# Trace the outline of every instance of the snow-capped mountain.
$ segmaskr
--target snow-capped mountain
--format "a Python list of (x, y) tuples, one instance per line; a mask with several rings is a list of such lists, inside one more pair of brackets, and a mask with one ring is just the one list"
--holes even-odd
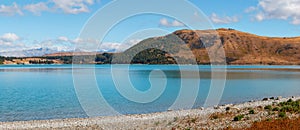
[[(30, 49), (26, 50), (14, 51), (0, 52), (0, 56), (11, 57), (30, 57), (43, 56), (56, 53), (73, 52), (75, 51), (73, 50), (61, 50), (46, 48), (37, 48), (35, 49)], [(116, 50), (114, 49), (109, 50), (103, 49), (99, 50), (96, 52), (98, 53), (110, 52), (111, 53), (116, 52)], [(85, 52), (87, 51), (79, 50), (78, 49), (74, 52)]]
[(11, 57), (28, 57), (41, 56), (54, 53), (60, 52), (64, 52), (65, 51), (60, 51), (52, 49), (46, 48), (37, 48), (35, 49), (30, 49), (26, 50), (14, 51), (0, 52), (1, 57), (2, 56)]

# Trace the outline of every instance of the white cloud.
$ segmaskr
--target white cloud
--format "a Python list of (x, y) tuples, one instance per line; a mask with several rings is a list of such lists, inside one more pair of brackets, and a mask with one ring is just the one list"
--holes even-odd
[(55, 5), (56, 8), (60, 9), (65, 13), (69, 14), (73, 14), (84, 13), (89, 12), (88, 4), (89, 5), (90, 5), (94, 4), (94, 0), (52, 0), (52, 1)]
[(17, 4), (14, 2), (11, 6), (3, 5), (4, 4), (0, 5), (0, 14), (3, 15), (12, 16), (17, 15), (15, 14), (23, 15), (23, 13)]
[(89, 45), (87, 44), (92, 45), (96, 45), (100, 43), (100, 41), (95, 39), (88, 39), (90, 38), (85, 39), (79, 38), (77, 38), (73, 40), (69, 39), (68, 42), (69, 42), (76, 45)]
[(74, 45), (68, 42), (65, 42), (58, 39), (53, 39), (49, 40), (46, 40), (33, 44), (31, 48), (46, 48), (57, 51), (72, 51), (74, 49)]
[(22, 43), (22, 39), (17, 35), (13, 33), (7, 33), (0, 36), (0, 52), (6, 51), (10, 51), (12, 50), (24, 48), (26, 46)]
[(122, 45), (121, 43), (106, 42), (106, 43), (101, 44), (99, 50), (101, 50), (105, 52), (108, 51), (115, 50), (116, 51), (120, 49)]
[(250, 7), (246, 9), (245, 10), (246, 13), (249, 13), (254, 11), (258, 9), (257, 8), (253, 6)]
[(62, 36), (57, 39), (64, 42), (68, 42), (69, 40), (67, 37), (63, 36)]
[(164, 25), (165, 26), (169, 25), (169, 23), (167, 19), (165, 18), (164, 18), (160, 20), (160, 25)]
[(7, 33), (5, 34), (1, 36), (0, 35), (0, 40), (8, 42), (13, 42), (21, 39), (20, 38), (20, 37), (13, 33)]
[(36, 15), (41, 15), (41, 12), (45, 11), (49, 11), (50, 9), (47, 4), (43, 2), (38, 2), (40, 3), (26, 5), (25, 4), (24, 9), (31, 12)]
[(210, 18), (211, 19), (213, 23), (220, 24), (227, 24), (232, 23), (240, 21), (239, 20), (237, 16), (231, 16), (233, 17), (225, 16), (221, 17), (214, 13), (213, 12)]
[(122, 52), (126, 50), (140, 42), (142, 40), (137, 39), (133, 39), (133, 40), (126, 41), (125, 43), (120, 43), (108, 42), (101, 44), (99, 50), (106, 52), (104, 51), (109, 51)]
[(1, 47), (2, 46), (13, 46), (13, 43), (12, 42), (8, 42), (6, 41), (0, 40), (0, 44), (1, 50), (5, 48)]
[(43, 11), (44, 12), (63, 12), (67, 14), (73, 14), (86, 13), (90, 12), (89, 7), (90, 6), (94, 4), (99, 2), (99, 0), (49, 0), (46, 2), (41, 2), (24, 5), (25, 6), (21, 7), (15, 2), (11, 5), (0, 5), (0, 15), (13, 16), (18, 14), (19, 15), (24, 15), (23, 13), (23, 9), (24, 10), (28, 11), (36, 15), (41, 15)]
[(169, 20), (165, 18), (161, 18), (163, 19), (160, 19), (160, 25), (167, 27), (181, 27), (186, 26), (184, 24), (176, 20), (174, 20), (171, 22), (167, 21)]
[(100, 43), (99, 40), (93, 39), (84, 39), (80, 38), (70, 39), (64, 36), (61, 36), (54, 40), (47, 40), (50, 41), (52, 42), (50, 43), (63, 44), (74, 47), (81, 48), (81, 50), (89, 52), (87, 51), (96, 51), (97, 47), (99, 44)]
[(25, 44), (21, 43), (16, 43), (8, 42), (4, 42), (0, 40), (0, 49), (1, 47), (0, 52), (5, 52), (12, 51), (21, 50), (26, 48)]
[[(86, 39), (77, 38), (73, 40), (68, 39), (68, 40), (68, 42), (72, 44), (78, 48), (80, 48), (80, 50), (89, 52), (94, 51), (111, 51), (120, 52), (124, 51), (133, 46), (141, 41), (142, 40), (136, 39), (128, 40), (123, 43), (113, 42), (106, 42), (100, 43), (100, 40)], [(67, 39), (61, 38), (59, 39), (62, 39), (67, 40)]]
[(291, 23), (295, 25), (299, 25), (300, 23), (300, 19), (298, 18), (293, 18), (293, 21)]
[(86, 0), (85, 2), (91, 5), (94, 4), (94, 0)]
[(300, 0), (259, 0), (259, 2), (256, 8), (257, 8), (255, 18), (258, 22), (259, 21), (270, 19), (277, 19), (286, 20), (290, 21), (291, 24), (300, 25)]
[(255, 15), (255, 19), (258, 21), (261, 21), (265, 19), (265, 17), (263, 13), (259, 13)]

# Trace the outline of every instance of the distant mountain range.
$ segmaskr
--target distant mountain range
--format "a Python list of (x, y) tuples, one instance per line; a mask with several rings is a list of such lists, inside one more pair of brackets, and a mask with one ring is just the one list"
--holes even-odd
[(56, 53), (60, 51), (52, 49), (46, 48), (37, 48), (35, 49), (30, 49), (26, 50), (14, 51), (0, 52), (0, 56), (11, 57), (29, 57), (42, 56), (48, 54)]
[[(63, 55), (68, 56), (73, 55), (73, 52), (70, 50), (65, 50), (63, 51), (54, 49), (46, 48), (37, 48), (35, 49), (31, 49), (15, 51), (10, 51), (0, 52), (0, 56), (9, 57), (32, 57), (49, 56), (58, 56)], [(116, 52), (116, 50), (115, 49), (112, 49), (108, 50), (101, 50), (97, 51), (97, 53), (110, 52)], [(82, 54), (88, 54), (81, 51), (77, 50), (75, 54), (79, 55)]]

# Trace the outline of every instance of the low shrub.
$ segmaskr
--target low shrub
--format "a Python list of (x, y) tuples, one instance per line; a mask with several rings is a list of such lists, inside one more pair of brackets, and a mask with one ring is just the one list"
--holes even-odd
[(282, 112), (293, 112), (294, 110), (293, 106), (289, 105), (287, 105), (283, 106), (280, 110)]
[(271, 110), (273, 111), (279, 111), (281, 109), (278, 107), (276, 107)]
[(255, 114), (255, 112), (252, 108), (250, 111), (249, 109), (249, 114)]
[(233, 120), (236, 121), (241, 121), (244, 117), (244, 115), (237, 115), (239, 116), (235, 116)]
[(264, 107), (264, 109), (269, 110), (273, 109), (272, 108), (272, 106), (270, 105), (268, 105)]
[(158, 121), (154, 123), (156, 124), (155, 125), (157, 126), (161, 123)]
[(279, 103), (280, 108), (281, 107), (280, 111), (283, 112), (298, 113), (300, 113), (300, 102), (299, 100), (295, 101), (294, 101), (291, 99), (287, 100), (289, 101)]
[(278, 115), (280, 118), (285, 118), (286, 117), (286, 113), (284, 112), (279, 112)]
[(178, 117), (174, 117), (174, 121), (175, 123), (178, 119)]
[(195, 118), (194, 118), (190, 120), (192, 121), (190, 122), (195, 123), (197, 119)]
[(211, 115), (210, 118), (210, 119), (214, 120), (219, 118), (219, 114), (217, 113), (215, 113)]

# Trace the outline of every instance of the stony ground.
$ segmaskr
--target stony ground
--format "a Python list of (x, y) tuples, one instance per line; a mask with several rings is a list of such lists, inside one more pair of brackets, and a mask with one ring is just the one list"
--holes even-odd
[(277, 106), (279, 106), (281, 102), (285, 102), (291, 99), (295, 101), (300, 99), (299, 97), (295, 98), (282, 98), (278, 97), (280, 98), (264, 99), (264, 101), (259, 101), (249, 102), (241, 104), (235, 105), (230, 104), (216, 107), (203, 109), (203, 108), (188, 110), (175, 111), (171, 111), (159, 113), (146, 114), (132, 115), (118, 116), (112, 117), (103, 117), (80, 119), (73, 119), (51, 120), (31, 121), (9, 122), (4, 122), (0, 123), (0, 129), (240, 129), (249, 128), (255, 122), (264, 121), (272, 119), (287, 118), (285, 117), (291, 118), (298, 117), (298, 114), (286, 112), (285, 111), (285, 115), (280, 116), (280, 110), (275, 110)]

